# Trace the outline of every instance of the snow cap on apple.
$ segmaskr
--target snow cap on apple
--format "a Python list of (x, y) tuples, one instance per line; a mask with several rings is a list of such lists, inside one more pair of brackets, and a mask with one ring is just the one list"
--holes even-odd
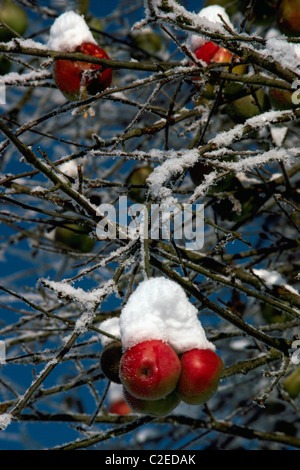
[(56, 51), (73, 51), (83, 43), (91, 43), (97, 45), (97, 43), (93, 36), (93, 35), (84, 19), (84, 17), (72, 11), (67, 11), (58, 17), (54, 22), (50, 29), (50, 34), (47, 46), (50, 49)]
[(157, 277), (148, 279), (141, 282), (137, 288), (131, 295), (122, 310), (120, 317), (120, 332), (124, 351), (142, 342), (152, 340), (159, 340), (168, 344), (179, 354), (194, 348), (215, 350), (215, 346), (206, 338), (205, 332), (197, 316), (197, 309), (189, 300), (183, 288), (173, 281), (163, 277)]
[[(63, 59), (55, 59), (53, 67), (53, 77), (56, 85), (67, 99), (71, 101), (86, 99), (90, 96), (101, 92), (111, 85), (112, 77), (112, 69), (87, 61)], [(50, 36), (47, 44), (48, 48), (61, 52), (79, 53), (106, 60), (110, 58), (105, 51), (99, 47), (83, 17), (72, 11), (67, 11), (58, 17), (55, 21), (50, 30)]]
[[(222, 18), (226, 24), (233, 28), (233, 26), (228, 15), (223, 7), (219, 5), (212, 5), (201, 9), (198, 14), (198, 17), (202, 20), (204, 25), (208, 27), (213, 23), (216, 25), (221, 26), (223, 25)], [(193, 52), (197, 49), (205, 44), (205, 43), (210, 40), (202, 36), (192, 34), (189, 39), (189, 47)]]
[[(116, 339), (121, 339), (120, 333), (119, 318), (120, 317), (110, 317), (99, 324), (99, 328), (103, 331), (100, 335), (100, 340), (104, 348), (107, 344), (108, 344), (112, 342)], [(112, 335), (115, 338), (112, 338), (112, 337), (108, 335)], [(104, 332), (108, 334), (104, 334)]]

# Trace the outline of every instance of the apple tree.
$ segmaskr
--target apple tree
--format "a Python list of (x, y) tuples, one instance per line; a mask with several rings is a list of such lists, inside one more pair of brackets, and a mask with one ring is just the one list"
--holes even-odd
[[(300, 390), (300, 297), (299, 290), (300, 174), (299, 145), (300, 91), (300, 0), (226, 0), (199, 2), (191, 0), (145, 0), (102, 2), (91, 0), (37, 2), (0, 0), (0, 152), (1, 220), (0, 428), (2, 449), (175, 449), (282, 450), (300, 448), (299, 422)], [(177, 376), (168, 392), (177, 394), (174, 403), (139, 403), (140, 397), (129, 397), (120, 375), (120, 363), (134, 331), (145, 339), (163, 340), (159, 326), (163, 317), (168, 332), (177, 331), (172, 337)], [(197, 346), (200, 336), (204, 350), (213, 344), (219, 358), (214, 379), (205, 359), (206, 380), (215, 387), (201, 399), (188, 402), (178, 398), (177, 387), (181, 367), (195, 369), (179, 344), (183, 340)], [(132, 321), (125, 322), (123, 315), (141, 283), (157, 279), (155, 290), (138, 298)], [(171, 291), (163, 280), (173, 281)]]

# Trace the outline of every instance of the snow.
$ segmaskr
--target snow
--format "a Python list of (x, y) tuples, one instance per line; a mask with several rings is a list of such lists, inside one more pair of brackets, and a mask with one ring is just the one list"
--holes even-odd
[[(222, 21), (220, 15), (226, 23), (233, 29), (233, 26), (224, 8), (218, 5), (211, 5), (200, 10), (197, 16), (201, 19), (208, 20), (208, 22), (222, 25)], [(189, 39), (189, 46), (192, 51), (194, 51), (198, 48), (202, 46), (207, 40), (202, 36), (192, 34)]]
[(94, 38), (93, 35), (85, 21), (83, 16), (79, 15), (73, 11), (67, 11), (57, 18), (51, 27), (49, 39), (47, 45), (50, 50), (63, 51), (67, 51), (71, 52), (75, 50), (77, 46), (81, 45), (83, 43), (89, 43), (98, 44)]
[(113, 280), (109, 280), (101, 287), (86, 292), (81, 288), (72, 286), (68, 283), (64, 281), (59, 282), (43, 279), (42, 282), (45, 286), (51, 289), (57, 293), (60, 298), (65, 298), (70, 299), (81, 304), (88, 310), (93, 310), (98, 303), (101, 302), (104, 296), (111, 293), (115, 291), (116, 286)]
[(283, 287), (287, 290), (296, 295), (300, 295), (300, 294), (297, 290), (290, 286), (286, 284), (286, 282), (282, 275), (276, 271), (269, 270), (260, 268), (262, 269), (252, 269), (253, 273), (258, 277), (263, 280), (268, 287), (279, 286)]
[[(113, 317), (105, 320), (98, 325), (99, 329), (119, 339), (121, 339), (120, 331), (119, 318), (120, 317)], [(111, 342), (114, 341), (112, 337), (107, 336), (104, 334), (100, 334), (100, 340), (102, 344), (103, 348), (104, 347)]]
[(11, 423), (12, 419), (12, 418), (11, 414), (7, 413), (5, 413), (0, 415), (0, 430), (5, 430), (10, 423)]
[(110, 384), (107, 396), (109, 403), (115, 403), (123, 399), (124, 398), (123, 393), (123, 386), (119, 384), (112, 382)]
[(123, 307), (120, 317), (120, 330), (123, 349), (126, 350), (141, 342), (154, 339), (163, 341), (167, 343), (179, 354), (194, 348), (215, 350), (215, 346), (207, 340), (203, 327), (197, 316), (197, 310), (194, 305), (190, 302), (183, 288), (173, 281), (163, 277), (157, 277), (148, 279), (141, 282), (129, 298), (127, 304)]

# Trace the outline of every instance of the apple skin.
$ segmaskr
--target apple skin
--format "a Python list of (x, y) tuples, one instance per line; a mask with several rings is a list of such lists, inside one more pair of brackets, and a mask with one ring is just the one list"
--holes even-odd
[[(131, 185), (145, 185), (148, 177), (153, 171), (153, 167), (146, 165), (147, 166), (142, 166), (138, 168), (133, 169), (126, 180), (126, 184)], [(146, 190), (142, 188), (131, 188), (128, 193), (128, 195), (133, 202), (140, 203), (145, 203)]]
[(292, 91), (274, 88), (271, 88), (269, 91), (270, 101), (272, 105), (275, 110), (284, 110), (294, 108), (298, 106), (292, 102), (292, 97), (293, 93)]
[(277, 25), (280, 32), (288, 36), (300, 36), (300, 0), (281, 0), (281, 1), (277, 9), (276, 16)]
[(147, 400), (157, 400), (165, 397), (175, 389), (180, 376), (181, 368), (179, 357), (170, 345), (162, 341), (153, 339), (139, 343), (124, 352), (120, 364), (120, 378), (124, 387), (135, 397)]
[(203, 61), (208, 65), (211, 63), (213, 58), (217, 51), (218, 51), (219, 47), (218, 45), (210, 41), (208, 41), (194, 51), (194, 55), (196, 56), (198, 60), (202, 60)]
[(263, 89), (258, 89), (255, 93), (256, 99), (252, 94), (248, 94), (229, 103), (228, 103), (226, 108), (229, 116), (236, 123), (244, 123), (245, 120), (260, 114), (270, 109), (270, 103), (269, 99), (267, 95)]
[(300, 393), (300, 367), (297, 367), (293, 372), (286, 377), (283, 383), (284, 388), (292, 398), (297, 398), (297, 397)]
[[(0, 3), (0, 22), (4, 22), (20, 35), (23, 36), (28, 26), (28, 20), (27, 15), (24, 9), (13, 1), (11, 0), (2, 0)], [(11, 40), (15, 35), (11, 31), (4, 27), (0, 29), (0, 42), (6, 42)]]
[(110, 380), (115, 383), (122, 384), (119, 376), (119, 370), (121, 358), (123, 353), (122, 350), (122, 346), (120, 342), (116, 341), (112, 341), (106, 345), (103, 349), (100, 356), (100, 364), (103, 374)]
[(139, 413), (157, 417), (165, 416), (175, 409), (181, 401), (178, 393), (176, 389), (165, 397), (157, 400), (146, 400), (138, 398), (132, 395), (124, 387), (123, 393), (126, 400), (129, 405), (134, 411)]
[[(112, 69), (108, 68), (101, 72), (102, 66), (86, 62), (59, 59), (54, 62), (53, 76), (56, 85), (68, 100), (73, 101), (88, 98), (90, 95), (94, 95), (104, 90), (109, 87), (112, 81)], [(105, 51), (95, 44), (89, 43), (84, 43), (78, 46), (74, 52), (78, 52), (100, 58), (109, 59), (109, 57)], [(89, 72), (94, 72), (93, 76), (89, 76)], [(86, 78), (84, 75), (86, 73)]]
[(116, 414), (122, 416), (127, 415), (132, 413), (132, 410), (128, 403), (123, 399), (121, 399), (112, 403), (111, 404), (108, 409), (109, 413)]
[(66, 224), (65, 226), (57, 227), (55, 231), (55, 240), (67, 247), (72, 249), (77, 250), (83, 253), (89, 252), (93, 249), (95, 244), (95, 240), (89, 236), (86, 230), (82, 226), (75, 224)]
[(181, 373), (178, 388), (179, 395), (182, 401), (188, 404), (195, 405), (201, 404), (209, 400), (216, 392), (220, 379), (220, 375), (223, 368), (223, 360), (214, 351), (207, 349), (196, 349), (196, 348), (182, 354), (181, 359)]

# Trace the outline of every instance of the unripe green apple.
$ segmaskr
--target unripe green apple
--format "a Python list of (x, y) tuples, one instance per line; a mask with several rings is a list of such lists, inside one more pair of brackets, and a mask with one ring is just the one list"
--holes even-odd
[(123, 392), (126, 400), (130, 407), (136, 412), (152, 416), (159, 417), (167, 415), (177, 407), (181, 401), (178, 393), (176, 389), (165, 397), (157, 400), (146, 400), (138, 398), (132, 395), (124, 388)]
[[(11, 0), (0, 0), (0, 21), (5, 23), (17, 33), (23, 37), (28, 25), (28, 20), (27, 15), (24, 9), (13, 1)], [(11, 40), (15, 36), (10, 30), (6, 28), (1, 26), (0, 31), (0, 42), (6, 42)]]
[(269, 110), (270, 106), (270, 102), (267, 95), (263, 89), (258, 89), (252, 94), (248, 94), (231, 102), (227, 104), (226, 109), (231, 119), (236, 123), (244, 123), (246, 119), (248, 119), (260, 114)]
[(95, 239), (90, 237), (87, 230), (83, 227), (79, 225), (75, 224), (66, 224), (65, 226), (57, 227), (55, 231), (55, 240), (60, 243), (66, 247), (79, 251), (83, 253), (90, 252), (94, 247), (95, 243)]
[(181, 368), (179, 359), (173, 348), (165, 342), (158, 340), (150, 340), (139, 343), (125, 351), (121, 359), (120, 368), (120, 378), (123, 385), (128, 391), (131, 394), (138, 398), (145, 400), (157, 400), (165, 397), (175, 389), (180, 375)]
[[(153, 167), (149, 166), (150, 165), (146, 165), (133, 169), (126, 180), (126, 184), (136, 186), (144, 186), (147, 179), (153, 171)], [(128, 194), (132, 201), (138, 203), (145, 203), (146, 189), (137, 187), (135, 188), (130, 188)]]
[(300, 36), (300, 0), (281, 0), (277, 9), (277, 13), (276, 15), (277, 25), (280, 31), (284, 34), (288, 36)]
[(211, 398), (217, 390), (223, 368), (223, 362), (219, 355), (213, 351), (208, 349), (198, 349), (196, 348), (186, 352), (181, 355), (181, 373), (178, 385), (178, 390), (181, 400), (188, 404), (195, 405), (203, 404)]
[(122, 350), (122, 346), (120, 342), (116, 341), (111, 341), (104, 347), (101, 353), (100, 358), (100, 364), (103, 374), (110, 380), (115, 383), (122, 384), (119, 376), (119, 370), (121, 358), (123, 353)]
[(133, 34), (132, 34), (131, 38), (134, 44), (139, 48), (151, 54), (156, 54), (161, 50), (163, 45), (161, 37), (153, 30), (149, 28), (139, 31), (137, 31)]
[(300, 367), (299, 365), (292, 373), (286, 377), (283, 383), (284, 388), (292, 398), (297, 398), (300, 393)]

